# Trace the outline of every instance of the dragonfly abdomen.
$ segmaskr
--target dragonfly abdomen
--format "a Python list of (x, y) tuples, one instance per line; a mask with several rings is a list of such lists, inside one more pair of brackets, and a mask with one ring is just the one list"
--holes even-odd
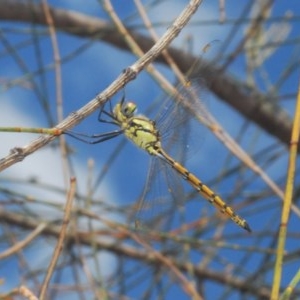
[(187, 180), (190, 185), (194, 188), (207, 200), (216, 207), (223, 213), (232, 219), (236, 224), (251, 233), (250, 227), (246, 221), (235, 213), (232, 208), (225, 203), (221, 198), (221, 197), (216, 194), (196, 176), (190, 172), (178, 162), (173, 159), (164, 151), (159, 149), (158, 152), (161, 157), (186, 180)]

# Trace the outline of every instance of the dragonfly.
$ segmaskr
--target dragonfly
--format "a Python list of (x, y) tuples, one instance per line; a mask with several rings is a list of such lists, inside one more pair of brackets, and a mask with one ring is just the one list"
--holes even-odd
[[(141, 114), (137, 114), (137, 104), (131, 101), (126, 101), (124, 94), (119, 102), (113, 108), (110, 101), (110, 106), (109, 110), (105, 110), (104, 105), (101, 109), (98, 117), (98, 121), (115, 125), (119, 128), (109, 132), (99, 134), (95, 134), (88, 137), (95, 139), (87, 142), (91, 144), (97, 144), (114, 138), (121, 135), (125, 135), (126, 138), (139, 148), (143, 150), (156, 159), (160, 160), (174, 170), (191, 185), (193, 189), (212, 204), (224, 214), (228, 216), (232, 221), (240, 227), (251, 233), (251, 229), (247, 221), (238, 215), (222, 198), (206, 185), (195, 175), (191, 172), (179, 162), (172, 158), (162, 146), (162, 133), (157, 126), (156, 122), (149, 118)], [(72, 132), (63, 132), (68, 135), (84, 141), (86, 142), (86, 139), (82, 139)], [(181, 96), (177, 99), (183, 100), (185, 96)], [(102, 117), (104, 114), (106, 118)]]
[[(194, 190), (207, 200), (224, 214), (228, 216), (231, 220), (246, 231), (251, 232), (251, 229), (247, 221), (238, 215), (223, 199), (178, 161), (173, 158), (162, 146), (162, 139), (163, 135), (160, 131), (155, 121), (141, 114), (137, 114), (137, 104), (131, 101), (126, 101), (124, 94), (119, 102), (113, 108), (109, 100), (110, 106), (109, 110), (105, 110), (105, 106), (102, 107), (98, 116), (98, 121), (115, 125), (119, 128), (105, 133), (96, 134), (89, 136), (85, 134), (76, 133), (71, 131), (64, 131), (54, 128), (32, 128), (10, 127), (1, 127), (0, 131), (11, 132), (24, 132), (57, 135), (65, 134), (90, 144), (97, 144), (114, 138), (118, 136), (123, 135), (135, 145), (146, 152), (153, 157), (160, 160), (174, 170), (191, 185)], [(188, 95), (184, 94), (177, 98), (177, 102), (186, 101), (186, 98), (192, 98)], [(92, 138), (92, 140), (87, 140), (82, 136)], [(172, 116), (163, 116), (165, 117), (172, 118)], [(189, 103), (185, 109), (191, 104)], [(103, 115), (107, 116), (104, 119)], [(176, 103), (175, 106), (180, 104)], [(177, 124), (183, 125), (177, 122)]]
[[(65, 134), (90, 144), (97, 144), (114, 138), (118, 136), (123, 135), (139, 148), (145, 151), (153, 157), (160, 160), (174, 170), (191, 185), (194, 190), (207, 200), (224, 214), (228, 216), (231, 220), (246, 231), (251, 232), (251, 229), (247, 221), (238, 215), (223, 199), (178, 161), (177, 161), (162, 147), (162, 133), (157, 126), (156, 122), (149, 118), (141, 114), (137, 114), (137, 106), (135, 102), (125, 100), (125, 93), (119, 102), (112, 108), (110, 100), (110, 110), (105, 110), (104, 105), (101, 109), (98, 118), (99, 122), (109, 123), (117, 126), (119, 128), (109, 132), (91, 135), (81, 134), (70, 131), (64, 131), (54, 128), (32, 128), (10, 127), (0, 127), (0, 131), (7, 132), (24, 132), (55, 135)], [(186, 94), (177, 98), (181, 101), (187, 98)], [(93, 138), (93, 140), (87, 140), (81, 136)], [(167, 117), (172, 119), (172, 116)], [(106, 118), (102, 117), (104, 114)]]

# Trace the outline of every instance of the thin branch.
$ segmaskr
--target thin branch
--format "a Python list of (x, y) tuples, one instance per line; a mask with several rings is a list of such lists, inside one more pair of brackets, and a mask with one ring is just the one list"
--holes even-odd
[(17, 243), (12, 247), (0, 253), (0, 260), (4, 259), (20, 251), (28, 245), (37, 237), (41, 234), (41, 233), (46, 227), (46, 223), (40, 223), (26, 238), (21, 241)]
[[(75, 232), (73, 231), (66, 234), (66, 238), (71, 245), (79, 241), (81, 245), (85, 245), (89, 247), (92, 245), (98, 249), (115, 253), (115, 254), (131, 258), (136, 260), (140, 260), (151, 265), (161, 265), (161, 260), (153, 255), (151, 252), (143, 251), (141, 249), (121, 244), (121, 240), (117, 241), (108, 241), (105, 239), (95, 239), (95, 233), (79, 232)], [(212, 280), (218, 283), (230, 286), (241, 291), (241, 292), (250, 294), (260, 299), (269, 299), (270, 293), (270, 289), (267, 287), (259, 287), (246, 280), (231, 276), (224, 276), (223, 272), (219, 273), (208, 269), (203, 269), (195, 265), (191, 265), (190, 262), (181, 262), (171, 259), (172, 262), (179, 270), (189, 272), (192, 270), (193, 274), (203, 280)], [(10, 212), (0, 209), (0, 221), (8, 223), (23, 229), (25, 228), (30, 229), (36, 228), (39, 222), (36, 218), (26, 217), (17, 213)], [(43, 235), (58, 238), (61, 230), (60, 226), (51, 225), (44, 229)], [(122, 226), (122, 232), (121, 239), (124, 239), (124, 229)], [(91, 213), (96, 220), (100, 218), (95, 214)], [(131, 235), (130, 231), (127, 235)]]
[[(202, 62), (203, 67), (199, 71), (199, 75), (207, 84), (211, 91), (217, 95), (221, 100), (229, 104), (243, 115), (257, 124), (266, 131), (287, 145), (289, 145), (289, 139), (292, 127), (292, 122), (290, 117), (276, 103), (273, 96), (263, 94), (251, 87), (247, 87), (240, 81), (220, 71), (212, 65)], [(119, 32), (110, 24), (100, 19), (69, 10), (58, 9), (50, 7), (50, 12), (52, 16), (56, 29), (74, 35), (104, 41), (122, 49), (130, 51), (129, 47)], [(34, 22), (43, 25), (48, 25), (40, 5), (34, 5), (13, 0), (0, 0), (0, 20), (22, 21), (30, 23)], [(187, 71), (196, 58), (184, 52), (169, 46), (168, 51), (183, 72)], [(132, 30), (127, 29), (131, 36), (139, 45), (142, 50), (146, 52), (153, 46), (153, 42), (152, 38), (147, 37)], [(159, 55), (156, 61), (167, 63), (163, 55)]]
[[(202, 1), (200, 0), (191, 0), (190, 2), (177, 18), (174, 22), (156, 44), (135, 63), (128, 68), (108, 87), (104, 91), (100, 93), (86, 105), (77, 111), (68, 116), (65, 120), (56, 126), (59, 129), (65, 131), (73, 127), (86, 117), (95, 111), (122, 88), (125, 84), (134, 79), (136, 75), (160, 54), (176, 37), (187, 23)], [(42, 136), (35, 140), (25, 147), (13, 149), (9, 155), (0, 160), (0, 172), (16, 162), (21, 161), (27, 156), (44, 146), (54, 139), (56, 136)], [(53, 15), (53, 19), (55, 23), (55, 18)], [(30, 16), (34, 15), (33, 11)]]
[(66, 203), (64, 216), (63, 221), (56, 246), (51, 260), (44, 279), (41, 289), (39, 297), (40, 299), (41, 300), (45, 299), (46, 294), (49, 283), (52, 276), (55, 270), (60, 253), (61, 254), (66, 239), (67, 229), (70, 219), (72, 208), (74, 198), (76, 190), (76, 180), (74, 177), (70, 179), (70, 185), (69, 190), (67, 195), (67, 199)]

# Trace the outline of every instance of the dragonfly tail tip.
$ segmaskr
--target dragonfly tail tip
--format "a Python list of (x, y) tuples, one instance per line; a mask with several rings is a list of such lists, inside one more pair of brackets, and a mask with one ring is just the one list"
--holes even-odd
[(245, 221), (244, 225), (243, 223), (243, 228), (249, 232), (250, 234), (252, 231), (248, 223)]

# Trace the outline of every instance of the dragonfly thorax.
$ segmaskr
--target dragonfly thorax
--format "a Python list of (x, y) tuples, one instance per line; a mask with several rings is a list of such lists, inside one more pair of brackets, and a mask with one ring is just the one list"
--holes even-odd
[(130, 140), (137, 146), (152, 155), (157, 155), (157, 149), (161, 148), (160, 138), (160, 134), (155, 125), (155, 122), (142, 115), (134, 115), (137, 109), (137, 105), (132, 102), (124, 102), (122, 101), (114, 107), (113, 114), (118, 124), (123, 130), (126, 137)]
[(160, 137), (159, 131), (157, 129), (154, 122), (142, 115), (138, 115), (127, 120), (126, 124), (127, 125), (123, 127), (125, 136), (128, 138), (136, 145), (140, 148), (146, 151), (152, 155), (157, 155), (157, 149), (161, 148)]

